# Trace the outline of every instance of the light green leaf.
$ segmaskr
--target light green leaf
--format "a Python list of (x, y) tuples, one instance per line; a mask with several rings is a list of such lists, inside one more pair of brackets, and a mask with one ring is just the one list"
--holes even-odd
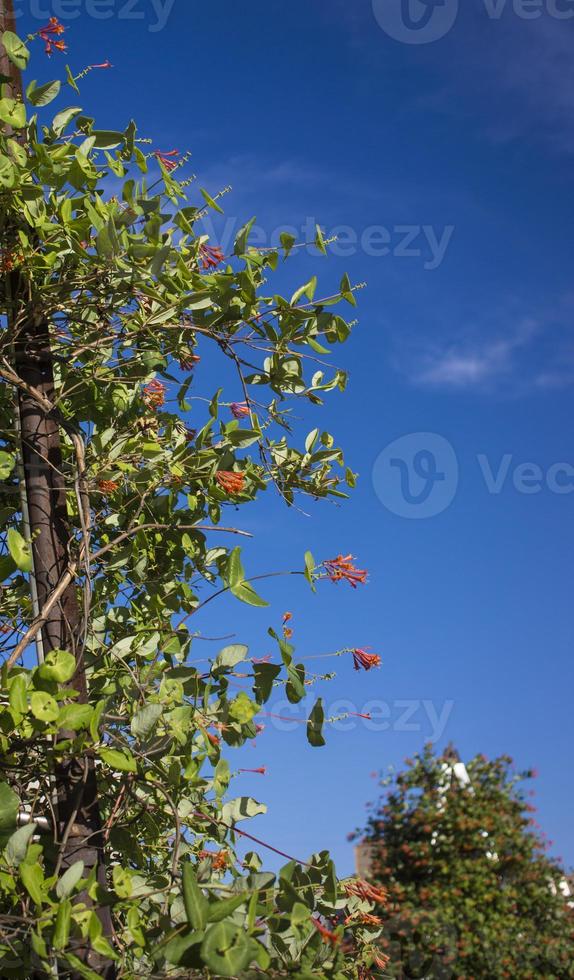
[(43, 889), (44, 877), (41, 866), (38, 863), (34, 864), (21, 863), (19, 870), (20, 876), (24, 886), (34, 902), (38, 905), (42, 905), (45, 897)]
[(135, 738), (143, 739), (148, 736), (152, 731), (159, 720), (164, 710), (161, 704), (152, 703), (146, 705), (142, 708), (138, 710), (131, 720), (131, 731)]
[(103, 762), (115, 770), (129, 772), (137, 772), (137, 766), (136, 761), (131, 754), (114, 749), (106, 748), (99, 749), (99, 755)]
[(23, 103), (11, 98), (2, 98), (0, 101), (0, 119), (8, 125), (16, 129), (23, 128), (26, 124), (26, 111)]
[(56, 915), (53, 938), (53, 945), (56, 950), (64, 949), (67, 946), (69, 938), (72, 914), (72, 903), (67, 899), (59, 905)]
[(52, 102), (59, 94), (61, 87), (61, 82), (56, 80), (37, 86), (35, 79), (29, 85), (26, 92), (27, 97), (34, 106), (45, 106)]
[(189, 861), (183, 862), (182, 876), (184, 905), (189, 924), (196, 930), (202, 930), (207, 922), (209, 910), (209, 904), (198, 884), (193, 866)]
[(72, 703), (64, 706), (60, 711), (58, 719), (58, 725), (63, 730), (71, 729), (73, 731), (78, 731), (84, 728), (89, 728), (92, 718), (94, 709), (91, 705)]
[(30, 56), (30, 52), (18, 35), (11, 31), (4, 31), (2, 35), (2, 44), (11, 62), (20, 70), (26, 70)]
[(0, 480), (6, 480), (14, 469), (16, 463), (16, 459), (13, 455), (3, 451), (0, 451)]
[(46, 723), (55, 721), (59, 715), (59, 707), (55, 698), (45, 692), (39, 691), (32, 694), (30, 700), (30, 704), (32, 713), (37, 719)]
[(33, 822), (19, 828), (9, 839), (5, 851), (7, 863), (11, 866), (19, 866), (24, 860), (26, 856), (28, 845), (36, 829), (37, 824)]
[(30, 544), (26, 542), (20, 532), (14, 528), (9, 528), (7, 535), (7, 542), (10, 553), (14, 561), (19, 569), (24, 572), (30, 572), (32, 569), (32, 553)]
[(219, 652), (214, 662), (214, 668), (225, 667), (233, 667), (239, 663), (247, 659), (249, 648), (241, 644), (233, 644), (225, 647)]
[(249, 724), (258, 713), (260, 709), (259, 705), (250, 699), (245, 692), (241, 692), (230, 704), (229, 709), (229, 713), (232, 718), (240, 724)]
[(81, 859), (70, 866), (58, 881), (56, 885), (56, 893), (60, 899), (64, 899), (71, 895), (75, 887), (82, 878), (84, 871), (84, 863)]
[(233, 800), (229, 801), (222, 807), (221, 816), (222, 821), (229, 826), (241, 820), (248, 819), (267, 812), (267, 806), (258, 802), (252, 798), (248, 797), (241, 797)]
[(53, 680), (59, 683), (64, 683), (72, 678), (76, 670), (76, 661), (74, 655), (66, 651), (60, 650), (53, 650), (47, 654), (44, 661), (38, 668), (38, 675), (45, 680)]
[(223, 921), (211, 926), (206, 933), (201, 949), (201, 955), (208, 967), (220, 976), (233, 977), (238, 973), (247, 968), (254, 956), (254, 943), (243, 930), (229, 922)]
[(19, 798), (11, 788), (5, 783), (0, 783), (0, 831), (5, 831), (11, 829), (16, 823), (17, 818), (20, 806), (20, 802)]

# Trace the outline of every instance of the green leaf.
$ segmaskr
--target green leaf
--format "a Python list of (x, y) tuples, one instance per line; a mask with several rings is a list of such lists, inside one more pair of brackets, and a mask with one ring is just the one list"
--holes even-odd
[(217, 203), (209, 194), (204, 188), (200, 188), (200, 192), (202, 195), (208, 206), (217, 212), (222, 214), (223, 210)]
[(0, 831), (5, 831), (11, 829), (16, 823), (17, 818), (20, 806), (20, 802), (19, 798), (11, 788), (5, 783), (0, 783)]
[(58, 725), (64, 731), (68, 729), (75, 731), (89, 728), (94, 710), (90, 704), (69, 704), (61, 708), (58, 719)]
[(218, 763), (215, 770), (213, 780), (213, 789), (217, 798), (221, 798), (227, 789), (230, 781), (230, 769), (228, 761), (225, 759), (221, 759)]
[(243, 895), (235, 896), (231, 898), (214, 903), (210, 905), (208, 920), (210, 922), (216, 922), (221, 921), (231, 915), (239, 907), (247, 902), (251, 896), (244, 894)]
[(297, 703), (303, 699), (305, 695), (305, 668), (303, 664), (299, 664), (295, 666), (289, 663), (286, 667), (288, 678), (286, 688), (286, 692), (288, 699), (291, 703)]
[(233, 800), (229, 801), (222, 807), (221, 816), (223, 823), (230, 825), (242, 820), (251, 818), (258, 815), (266, 813), (267, 809), (266, 805), (259, 803), (251, 797), (241, 797)]
[(253, 942), (243, 930), (228, 922), (224, 921), (211, 926), (207, 931), (201, 947), (201, 954), (207, 966), (217, 974), (227, 977), (233, 977), (241, 971), (247, 968), (254, 956)]
[[(16, 171), (10, 159), (2, 154), (0, 154), (0, 186), (10, 188), (14, 186), (16, 182)], [(2, 453), (3, 456), (8, 456), (8, 454)]]
[(0, 119), (8, 125), (16, 129), (23, 128), (26, 124), (26, 110), (23, 103), (11, 98), (2, 98), (0, 101)]
[(35, 79), (29, 85), (26, 91), (27, 99), (35, 106), (45, 106), (52, 102), (59, 94), (61, 87), (61, 83), (58, 79), (39, 86), (36, 85)]
[(263, 704), (268, 701), (273, 689), (273, 683), (281, 673), (281, 666), (276, 664), (266, 663), (254, 664), (254, 689), (259, 703)]
[(60, 683), (64, 683), (68, 681), (73, 677), (76, 670), (76, 661), (74, 655), (66, 651), (60, 650), (53, 650), (47, 654), (44, 661), (38, 668), (38, 674), (42, 679), (50, 681), (52, 680)]
[(235, 597), (247, 604), (258, 607), (266, 607), (270, 604), (257, 594), (249, 582), (245, 581), (234, 586), (230, 586), (230, 590)]
[(182, 934), (174, 936), (162, 949), (163, 954), (168, 963), (176, 966), (179, 965), (185, 954), (191, 947), (200, 943), (202, 939), (202, 932), (191, 930)]
[(33, 901), (38, 905), (42, 905), (45, 897), (43, 889), (44, 877), (40, 864), (32, 864), (22, 863), (19, 869), (19, 873), (23, 884)]
[(291, 234), (287, 232), (282, 232), (280, 235), (280, 240), (281, 244), (284, 249), (285, 253), (285, 258), (287, 258), (296, 242), (296, 238)]
[(0, 451), (0, 480), (6, 480), (13, 470), (16, 464), (16, 460), (13, 455), (3, 451)]
[(193, 866), (189, 861), (184, 861), (182, 872), (183, 896), (186, 915), (189, 923), (195, 930), (202, 930), (208, 920), (209, 908), (209, 904), (198, 884)]
[(214, 668), (225, 667), (233, 667), (247, 659), (249, 648), (241, 644), (233, 644), (225, 647), (219, 652), (214, 662)]
[(11, 710), (17, 714), (22, 715), (26, 714), (28, 709), (27, 692), (27, 686), (25, 674), (17, 674), (9, 679), (9, 702)]
[(317, 284), (317, 277), (313, 276), (309, 281), (298, 289), (293, 295), (290, 301), (290, 305), (293, 307), (304, 294), (311, 302), (313, 300)]
[(106, 748), (99, 749), (99, 756), (105, 764), (118, 771), (133, 772), (137, 772), (137, 766), (136, 761), (131, 754), (114, 749)]
[(324, 714), (323, 701), (320, 697), (311, 711), (307, 724), (307, 737), (310, 744), (315, 747), (321, 747), (326, 744), (323, 735)]
[(247, 247), (249, 235), (256, 219), (254, 217), (240, 228), (235, 240), (234, 247), (234, 255), (241, 255), (245, 253)]
[(322, 230), (319, 225), (316, 225), (316, 232), (315, 239), (314, 243), (318, 250), (323, 254), (327, 254), (323, 235)]
[(353, 293), (349, 277), (346, 273), (341, 279), (340, 288), (341, 295), (350, 305), (355, 306), (358, 304)]
[(147, 737), (153, 730), (163, 713), (163, 705), (153, 703), (146, 705), (142, 708), (138, 710), (131, 720), (131, 731), (135, 738), (143, 739)]
[(240, 724), (244, 725), (249, 724), (258, 713), (260, 709), (259, 705), (250, 699), (246, 693), (242, 691), (237, 696), (229, 705), (229, 713), (232, 718)]
[(2, 44), (11, 62), (20, 70), (26, 70), (30, 56), (30, 52), (22, 40), (13, 31), (4, 31), (2, 35)]
[(81, 859), (70, 866), (58, 881), (56, 885), (56, 893), (59, 898), (64, 899), (69, 897), (78, 883), (82, 878), (84, 871), (84, 863)]
[(56, 950), (64, 949), (67, 946), (69, 938), (72, 914), (72, 903), (66, 899), (60, 904), (56, 915), (53, 938), (53, 945)]
[(9, 839), (7, 843), (5, 852), (7, 861), (10, 866), (19, 866), (25, 859), (29, 843), (36, 829), (37, 824), (33, 822), (18, 829)]
[(30, 699), (30, 703), (32, 714), (39, 720), (46, 723), (53, 722), (58, 718), (60, 709), (55, 698), (45, 692), (39, 691), (32, 694)]
[(32, 553), (30, 544), (26, 542), (22, 535), (14, 528), (10, 528), (7, 533), (7, 543), (11, 556), (19, 569), (26, 573), (32, 571)]
[(77, 107), (71, 107), (62, 111), (55, 116), (53, 121), (52, 126), (57, 136), (61, 136), (68, 125), (74, 118), (82, 112), (82, 109)]

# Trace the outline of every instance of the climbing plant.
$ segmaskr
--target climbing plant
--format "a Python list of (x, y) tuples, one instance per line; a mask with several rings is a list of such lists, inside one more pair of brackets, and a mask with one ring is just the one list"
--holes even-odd
[[(288, 620), (269, 630), (276, 654), (266, 660), (239, 642), (224, 647), (207, 662), (194, 653), (204, 605), (224, 593), (262, 610), (267, 604), (250, 579), (238, 544), (240, 508), (274, 489), (288, 507), (301, 498), (342, 498), (355, 479), (330, 434), (316, 427), (301, 444), (289, 425), (293, 402), (321, 407), (325, 393), (346, 388), (344, 372), (318, 365), (351, 331), (339, 308), (355, 304), (355, 289), (345, 275), (336, 294), (318, 300), (315, 276), (286, 298), (272, 289), (273, 275), (298, 244), (285, 233), (277, 250), (250, 246), (250, 221), (240, 230), (228, 257), (201, 232), (201, 219), (221, 202), (186, 176), (187, 156), (157, 148), (130, 123), (123, 129), (100, 128), (76, 103), (85, 75), (112, 67), (104, 62), (42, 85), (30, 79), (22, 97), (5, 74), (0, 105), (1, 288), (0, 361), (1, 600), (0, 791), (0, 972), (2, 976), (145, 977), (226, 976), (367, 977), (384, 963), (377, 951), (378, 919), (372, 914), (374, 895), (355, 879), (339, 882), (327, 852), (288, 862), (277, 875), (265, 871), (260, 846), (239, 859), (235, 844), (249, 835), (243, 821), (264, 811), (263, 804), (234, 794), (231, 752), (257, 736), (265, 704), (279, 685), (293, 703), (307, 693), (305, 667), (296, 659)], [(18, 397), (54, 427), (59, 455), (42, 460), (64, 482), (58, 533), (67, 535), (65, 570), (42, 606), (34, 596), (36, 529), (27, 516), (26, 494), (34, 479), (22, 469), (22, 421)], [(68, 798), (67, 820), (59, 819), (58, 801), (74, 762), (78, 794), (94, 774), (104, 875), (88, 862), (88, 839), (69, 857), (79, 811)], [(1, 42), (11, 65), (26, 73), (33, 47), (60, 58), (66, 46), (55, 18), (27, 40), (5, 30)], [(348, 554), (319, 563), (308, 553), (294, 572), (312, 590), (324, 580), (357, 588), (367, 577)], [(71, 587), (80, 620), (63, 648), (46, 647), (46, 619)], [(213, 377), (219, 362), (234, 371), (231, 394), (218, 387), (209, 400), (194, 398), (194, 385), (207, 364)], [(19, 370), (27, 357), (48, 360), (54, 383), (48, 395)], [(318, 698), (306, 728), (312, 746), (324, 745), (322, 700)], [(371, 669), (381, 663), (375, 654), (348, 650), (347, 669)], [(31, 323), (47, 325), (41, 351), (25, 343)], [(315, 246), (326, 251), (318, 228)]]

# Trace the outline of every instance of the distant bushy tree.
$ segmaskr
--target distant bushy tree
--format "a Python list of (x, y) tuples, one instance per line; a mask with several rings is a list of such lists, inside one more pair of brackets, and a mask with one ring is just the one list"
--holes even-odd
[(490, 761), (480, 754), (464, 768), (450, 749), (441, 757), (429, 746), (398, 775), (384, 779), (385, 797), (373, 806), (366, 830), (360, 837), (370, 846), (372, 878), (384, 882), (389, 894), (379, 913), (385, 922), (384, 951), (392, 956), (388, 974), (397, 977), (452, 978), (482, 980), (546, 978), (552, 980), (574, 977), (572, 950), (574, 909), (565, 889), (565, 871), (546, 852), (547, 845), (532, 816), (534, 809), (519, 784), (536, 773), (514, 773), (511, 759), (505, 756)]

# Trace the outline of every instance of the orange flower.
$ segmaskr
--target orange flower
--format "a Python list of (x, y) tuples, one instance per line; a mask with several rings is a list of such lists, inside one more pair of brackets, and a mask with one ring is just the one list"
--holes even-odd
[(382, 953), (377, 953), (374, 958), (373, 963), (379, 970), (384, 970), (387, 966), (390, 960), (390, 956)]
[(179, 363), (180, 369), (184, 371), (192, 371), (196, 365), (201, 359), (199, 355), (191, 354), (186, 354), (180, 358)]
[(362, 668), (367, 671), (368, 671), (374, 667), (381, 667), (381, 658), (377, 655), (370, 654), (364, 649), (357, 648), (353, 650), (353, 657), (354, 667), (357, 671)]
[(47, 25), (40, 29), (37, 34), (45, 43), (45, 53), (50, 56), (53, 48), (62, 52), (66, 51), (67, 47), (64, 41), (55, 41), (54, 37), (62, 35), (65, 31), (65, 27), (60, 23), (56, 17), (51, 17)]
[(382, 920), (377, 916), (367, 913), (357, 913), (346, 918), (344, 924), (347, 925), (357, 925), (380, 926), (383, 924)]
[(294, 630), (291, 628), (287, 628), (286, 626), (283, 631), (285, 639), (290, 640), (293, 636)]
[(283, 624), (285, 624), (291, 620), (292, 620), (293, 616), (294, 615), (290, 612), (286, 612), (283, 616)]
[(203, 269), (206, 270), (217, 267), (225, 259), (225, 255), (220, 247), (216, 247), (205, 244), (201, 244), (199, 250), (199, 257), (200, 263)]
[(219, 748), (220, 744), (220, 738), (214, 734), (209, 732), (205, 733), (210, 742), (215, 748)]
[(160, 408), (165, 404), (165, 393), (166, 389), (164, 384), (156, 380), (153, 380), (143, 388), (143, 399), (146, 406), (153, 410)]
[(234, 402), (230, 406), (231, 413), (233, 414), (234, 418), (239, 420), (248, 416), (250, 412), (249, 405), (245, 402), (239, 403)]
[(238, 769), (239, 773), (251, 773), (255, 774), (266, 775), (266, 767), (260, 767), (255, 769)]
[(332, 945), (338, 945), (341, 941), (341, 937), (330, 930), (320, 922), (320, 920), (314, 918), (312, 921), (324, 941)]
[(218, 471), (215, 476), (216, 481), (223, 490), (229, 494), (240, 494), (244, 488), (245, 477), (243, 473), (239, 473), (228, 471)]
[(388, 894), (385, 889), (380, 888), (367, 882), (362, 879), (356, 879), (345, 883), (344, 887), (347, 896), (355, 896), (365, 901), (370, 901), (379, 904), (384, 904), (388, 898)]
[(353, 556), (349, 554), (346, 556), (340, 555), (336, 558), (324, 561), (323, 565), (327, 572), (327, 576), (331, 581), (336, 582), (343, 580), (348, 581), (353, 588), (357, 588), (357, 584), (365, 584), (367, 579), (368, 571), (357, 569), (353, 564)]
[(170, 174), (178, 165), (176, 158), (179, 156), (179, 152), (176, 148), (170, 151), (163, 151), (155, 150), (154, 153), (155, 156), (165, 168)]
[(88, 66), (91, 69), (108, 69), (113, 67), (113, 66), (109, 60), (108, 58), (105, 62)]
[(207, 850), (201, 850), (198, 855), (199, 859), (202, 860), (211, 859), (213, 870), (217, 871), (225, 869), (227, 866), (229, 857), (228, 852), (224, 850), (217, 852), (211, 852)]
[(110, 480), (101, 480), (98, 482), (98, 486), (101, 492), (107, 494), (115, 492), (118, 488), (119, 484), (117, 482)]

